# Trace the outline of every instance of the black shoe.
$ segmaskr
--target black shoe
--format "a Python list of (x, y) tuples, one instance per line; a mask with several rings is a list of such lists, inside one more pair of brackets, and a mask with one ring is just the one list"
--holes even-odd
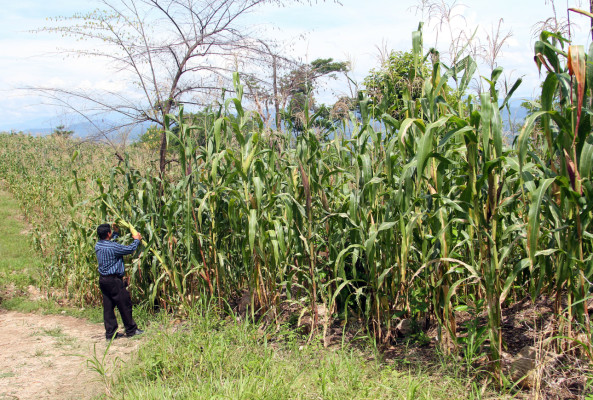
[(131, 333), (126, 334), (127, 337), (131, 337), (144, 334), (144, 331), (139, 329), (136, 329), (133, 333), (129, 334)]
[(117, 332), (117, 333), (112, 336), (114, 337), (106, 337), (106, 341), (109, 342), (112, 340), (118, 339), (123, 337), (124, 335), (121, 333)]

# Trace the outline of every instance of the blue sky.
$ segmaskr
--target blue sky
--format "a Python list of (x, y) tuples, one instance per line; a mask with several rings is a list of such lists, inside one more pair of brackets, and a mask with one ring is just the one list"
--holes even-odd
[[(95, 88), (106, 88), (117, 91), (128, 91), (129, 87), (124, 76), (114, 72), (97, 59), (66, 58), (56, 53), (57, 49), (79, 45), (57, 36), (28, 32), (49, 24), (46, 18), (88, 11), (96, 7), (97, 2), (74, 0), (21, 0), (6, 2), (0, 15), (0, 122), (0, 130), (52, 127), (73, 122), (71, 117), (65, 116), (61, 110), (46, 104), (46, 100), (16, 89), (27, 86), (53, 86)], [(341, 5), (328, 1), (310, 5), (294, 4), (283, 7), (265, 6), (257, 10), (244, 21), (246, 25), (266, 30), (276, 37), (290, 42), (287, 51), (305, 61), (312, 61), (320, 56), (352, 61), (353, 70), (351, 76), (360, 82), (370, 69), (378, 66), (379, 48), (407, 51), (411, 46), (411, 32), (416, 29), (422, 16), (413, 9), (419, 0), (342, 0)], [(522, 75), (524, 82), (518, 93), (518, 97), (530, 97), (539, 84), (539, 78), (533, 62), (533, 25), (552, 15), (551, 0), (459, 0), (452, 28), (454, 32), (478, 30), (477, 36), (483, 40), (501, 18), (503, 31), (512, 31), (513, 35), (505, 44), (498, 62), (512, 81)], [(448, 47), (447, 31), (438, 32), (434, 25), (424, 27), (425, 48), (435, 45), (444, 53)], [(573, 36), (576, 43), (588, 46), (591, 37), (587, 32), (588, 21), (583, 17), (571, 16), (574, 23)], [(322, 101), (329, 102), (345, 88), (345, 82), (332, 82), (320, 96)], [(566, 14), (566, 0), (556, 0), (556, 9), (563, 18)], [(588, 7), (584, 0), (568, 0), (569, 6)], [(482, 66), (479, 72), (483, 75), (489, 75), (488, 67)]]

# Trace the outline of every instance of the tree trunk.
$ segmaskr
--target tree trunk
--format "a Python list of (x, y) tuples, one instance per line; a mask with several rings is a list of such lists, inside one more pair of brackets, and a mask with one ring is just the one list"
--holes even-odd
[[(274, 97), (275, 115), (276, 127), (277, 131), (281, 131), (281, 126), (280, 109), (278, 96), (277, 83), (277, 59), (275, 55), (273, 57), (273, 93)], [(593, 5), (593, 0), (591, 0), (591, 1)]]
[(164, 178), (165, 174), (166, 164), (166, 155), (167, 145), (166, 132), (167, 131), (163, 130), (161, 136), (161, 142), (159, 154), (160, 156), (160, 163), (159, 163), (161, 179)]

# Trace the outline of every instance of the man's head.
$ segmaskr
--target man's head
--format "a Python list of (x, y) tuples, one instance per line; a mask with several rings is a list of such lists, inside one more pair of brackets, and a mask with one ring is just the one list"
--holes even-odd
[(100, 240), (106, 240), (110, 239), (112, 233), (111, 228), (109, 224), (102, 224), (98, 226), (97, 231), (98, 236)]

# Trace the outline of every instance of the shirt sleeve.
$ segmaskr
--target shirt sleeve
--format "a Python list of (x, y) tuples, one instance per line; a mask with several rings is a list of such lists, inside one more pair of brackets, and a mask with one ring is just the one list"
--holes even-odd
[(116, 243), (115, 242), (116, 246), (113, 246), (112, 250), (115, 256), (122, 256), (126, 255), (131, 254), (137, 249), (140, 243), (140, 240), (136, 239), (135, 239), (133, 243), (130, 245), (126, 246)]

